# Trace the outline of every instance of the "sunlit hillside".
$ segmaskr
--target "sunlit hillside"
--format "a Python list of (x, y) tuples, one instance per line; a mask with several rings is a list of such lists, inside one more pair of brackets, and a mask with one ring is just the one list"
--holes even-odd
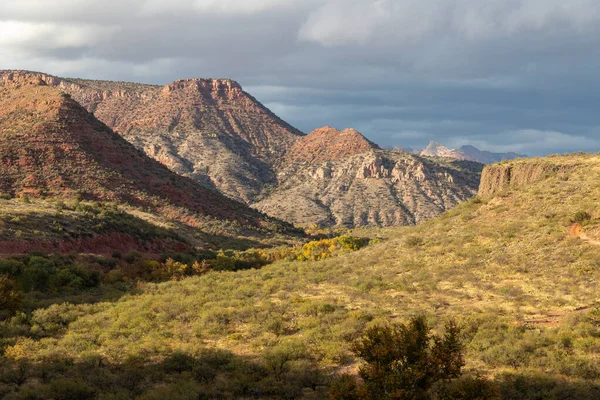
[[(483, 172), (482, 195), (420, 226), (359, 232), (381, 240), (361, 250), (320, 261), (279, 261), (260, 269), (232, 272), (210, 272), (202, 276), (157, 284), (143, 283), (117, 300), (76, 306), (64, 304), (33, 312), (34, 318), (16, 317), (2, 326), (5, 353), (13, 368), (29, 368), (37, 378), (14, 379), (0, 388), (10, 399), (48, 384), (40, 371), (74, 382), (90, 393), (102, 387), (104, 398), (294, 398), (324, 398), (330, 373), (356, 372), (357, 363), (349, 346), (369, 325), (405, 320), (423, 312), (437, 328), (452, 317), (462, 325), (467, 351), (467, 374), (480, 374), (496, 381), (503, 398), (583, 398), (597, 398), (600, 394), (600, 325), (598, 281), (600, 269), (600, 155), (572, 155), (505, 162)], [(104, 372), (89, 377), (91, 366)], [(137, 378), (130, 380), (122, 376), (124, 370)]]

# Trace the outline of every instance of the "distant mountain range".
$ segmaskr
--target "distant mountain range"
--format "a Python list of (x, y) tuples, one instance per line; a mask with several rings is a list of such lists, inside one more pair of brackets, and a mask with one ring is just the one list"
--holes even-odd
[(405, 151), (414, 152), (422, 156), (454, 158), (460, 160), (466, 160), (478, 162), (484, 164), (491, 164), (505, 160), (510, 160), (518, 158), (524, 158), (528, 156), (512, 152), (506, 153), (495, 153), (487, 151), (482, 151), (471, 145), (464, 145), (457, 149), (451, 149), (432, 140), (425, 149), (421, 151), (416, 151), (412, 149), (405, 149)]
[[(124, 180), (120, 186), (111, 181), (104, 181), (86, 170), (96, 171), (105, 165), (81, 166), (72, 177), (67, 170), (57, 173), (56, 180), (44, 179), (42, 171), (48, 159), (38, 158), (29, 172), (9, 164), (18, 176), (7, 189), (13, 192), (28, 191), (39, 196), (41, 185), (47, 193), (57, 193), (67, 177), (87, 192), (95, 193), (91, 185), (102, 186), (103, 198), (123, 200), (133, 204), (151, 204), (156, 199), (219, 219), (248, 222), (258, 228), (277, 222), (261, 216), (258, 211), (297, 225), (348, 226), (413, 224), (435, 216), (476, 194), (482, 166), (476, 163), (425, 158), (421, 156), (382, 149), (351, 128), (341, 131), (326, 126), (307, 135), (283, 121), (241, 88), (240, 84), (228, 79), (195, 79), (179, 80), (164, 86), (62, 78), (41, 73), (21, 71), (0, 71), (0, 79), (11, 97), (18, 89), (16, 83), (9, 87), (8, 82), (23, 81), (36, 88), (27, 91), (27, 107), (34, 108), (46, 98), (36, 98), (37, 91), (62, 99), (64, 118), (69, 121), (85, 120), (103, 134), (91, 132), (83, 142), (96, 143), (82, 156), (72, 154), (77, 159), (114, 160), (105, 176), (120, 175)], [(25, 147), (37, 127), (33, 124), (24, 130), (18, 146)], [(15, 128), (19, 123), (16, 114), (4, 113), (4, 121)], [(27, 176), (40, 176), (25, 187), (13, 186)], [(67, 138), (83, 125), (63, 126)], [(112, 147), (121, 137), (144, 153), (138, 152), (124, 141)], [(155, 176), (164, 176), (171, 187)], [(176, 173), (171, 175), (161, 164)], [(72, 153), (67, 152), (62, 155), (68, 159)], [(147, 155), (160, 163), (151, 163)], [(50, 147), (43, 140), (39, 146)], [(258, 210), (252, 210), (237, 201)]]

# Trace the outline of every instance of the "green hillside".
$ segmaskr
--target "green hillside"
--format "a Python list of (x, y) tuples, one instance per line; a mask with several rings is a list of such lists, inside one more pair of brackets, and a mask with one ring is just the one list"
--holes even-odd
[(10, 398), (26, 398), (25, 393), (51, 393), (61, 390), (81, 391), (83, 398), (324, 398), (333, 373), (356, 373), (358, 364), (349, 347), (367, 327), (382, 323), (407, 321), (411, 316), (423, 313), (438, 330), (452, 317), (462, 326), (466, 350), (466, 375), (480, 375), (493, 381), (503, 398), (519, 399), (564, 398), (598, 398), (600, 394), (600, 322), (598, 282), (600, 275), (600, 155), (572, 155), (512, 161), (492, 166), (483, 177), (486, 194), (419, 226), (359, 232), (382, 240), (361, 250), (320, 261), (279, 261), (259, 269), (231, 272), (210, 272), (201, 276), (163, 283), (142, 283), (117, 300), (77, 305), (59, 304), (8, 320), (2, 326), (4, 361), (0, 392)]

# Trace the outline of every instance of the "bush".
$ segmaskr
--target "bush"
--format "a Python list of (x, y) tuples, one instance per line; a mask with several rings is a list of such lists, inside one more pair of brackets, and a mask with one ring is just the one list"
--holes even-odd
[(0, 259), (0, 274), (4, 274), (12, 278), (19, 276), (21, 274), (25, 267), (24, 263), (16, 260), (10, 259)]
[(493, 400), (500, 399), (500, 389), (498, 384), (481, 377), (464, 377), (456, 380), (445, 387), (439, 397), (442, 400)]
[(4, 319), (11, 316), (15, 312), (19, 309), (22, 299), (22, 293), (18, 291), (16, 282), (12, 280), (5, 275), (0, 275), (0, 319)]
[(422, 399), (431, 397), (431, 389), (437, 382), (451, 380), (459, 377), (464, 363), (463, 346), (459, 338), (461, 330), (453, 321), (446, 324), (446, 333), (441, 337), (432, 335), (431, 330), (424, 316), (412, 317), (408, 325), (375, 326), (368, 329), (362, 338), (352, 345), (354, 353), (366, 362), (360, 369), (359, 373), (364, 382), (364, 390), (368, 399)]
[(576, 213), (575, 214), (572, 220), (572, 221), (576, 223), (583, 223), (588, 221), (592, 219), (591, 215), (588, 212), (584, 211), (580, 211)]
[(424, 240), (420, 237), (416, 236), (409, 236), (405, 239), (405, 243), (407, 247), (413, 248), (418, 247), (424, 244)]

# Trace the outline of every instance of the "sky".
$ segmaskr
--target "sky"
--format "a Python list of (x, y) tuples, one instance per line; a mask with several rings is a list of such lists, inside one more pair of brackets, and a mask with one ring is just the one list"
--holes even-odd
[(381, 146), (424, 148), (431, 139), (454, 148), (468, 143), (485, 150), (539, 155), (577, 151), (600, 152), (600, 0), (135, 0), (0, 0), (0, 69), (28, 69), (60, 76), (165, 84), (177, 79), (197, 77), (231, 78), (282, 118), (305, 132), (325, 125), (356, 129)]

